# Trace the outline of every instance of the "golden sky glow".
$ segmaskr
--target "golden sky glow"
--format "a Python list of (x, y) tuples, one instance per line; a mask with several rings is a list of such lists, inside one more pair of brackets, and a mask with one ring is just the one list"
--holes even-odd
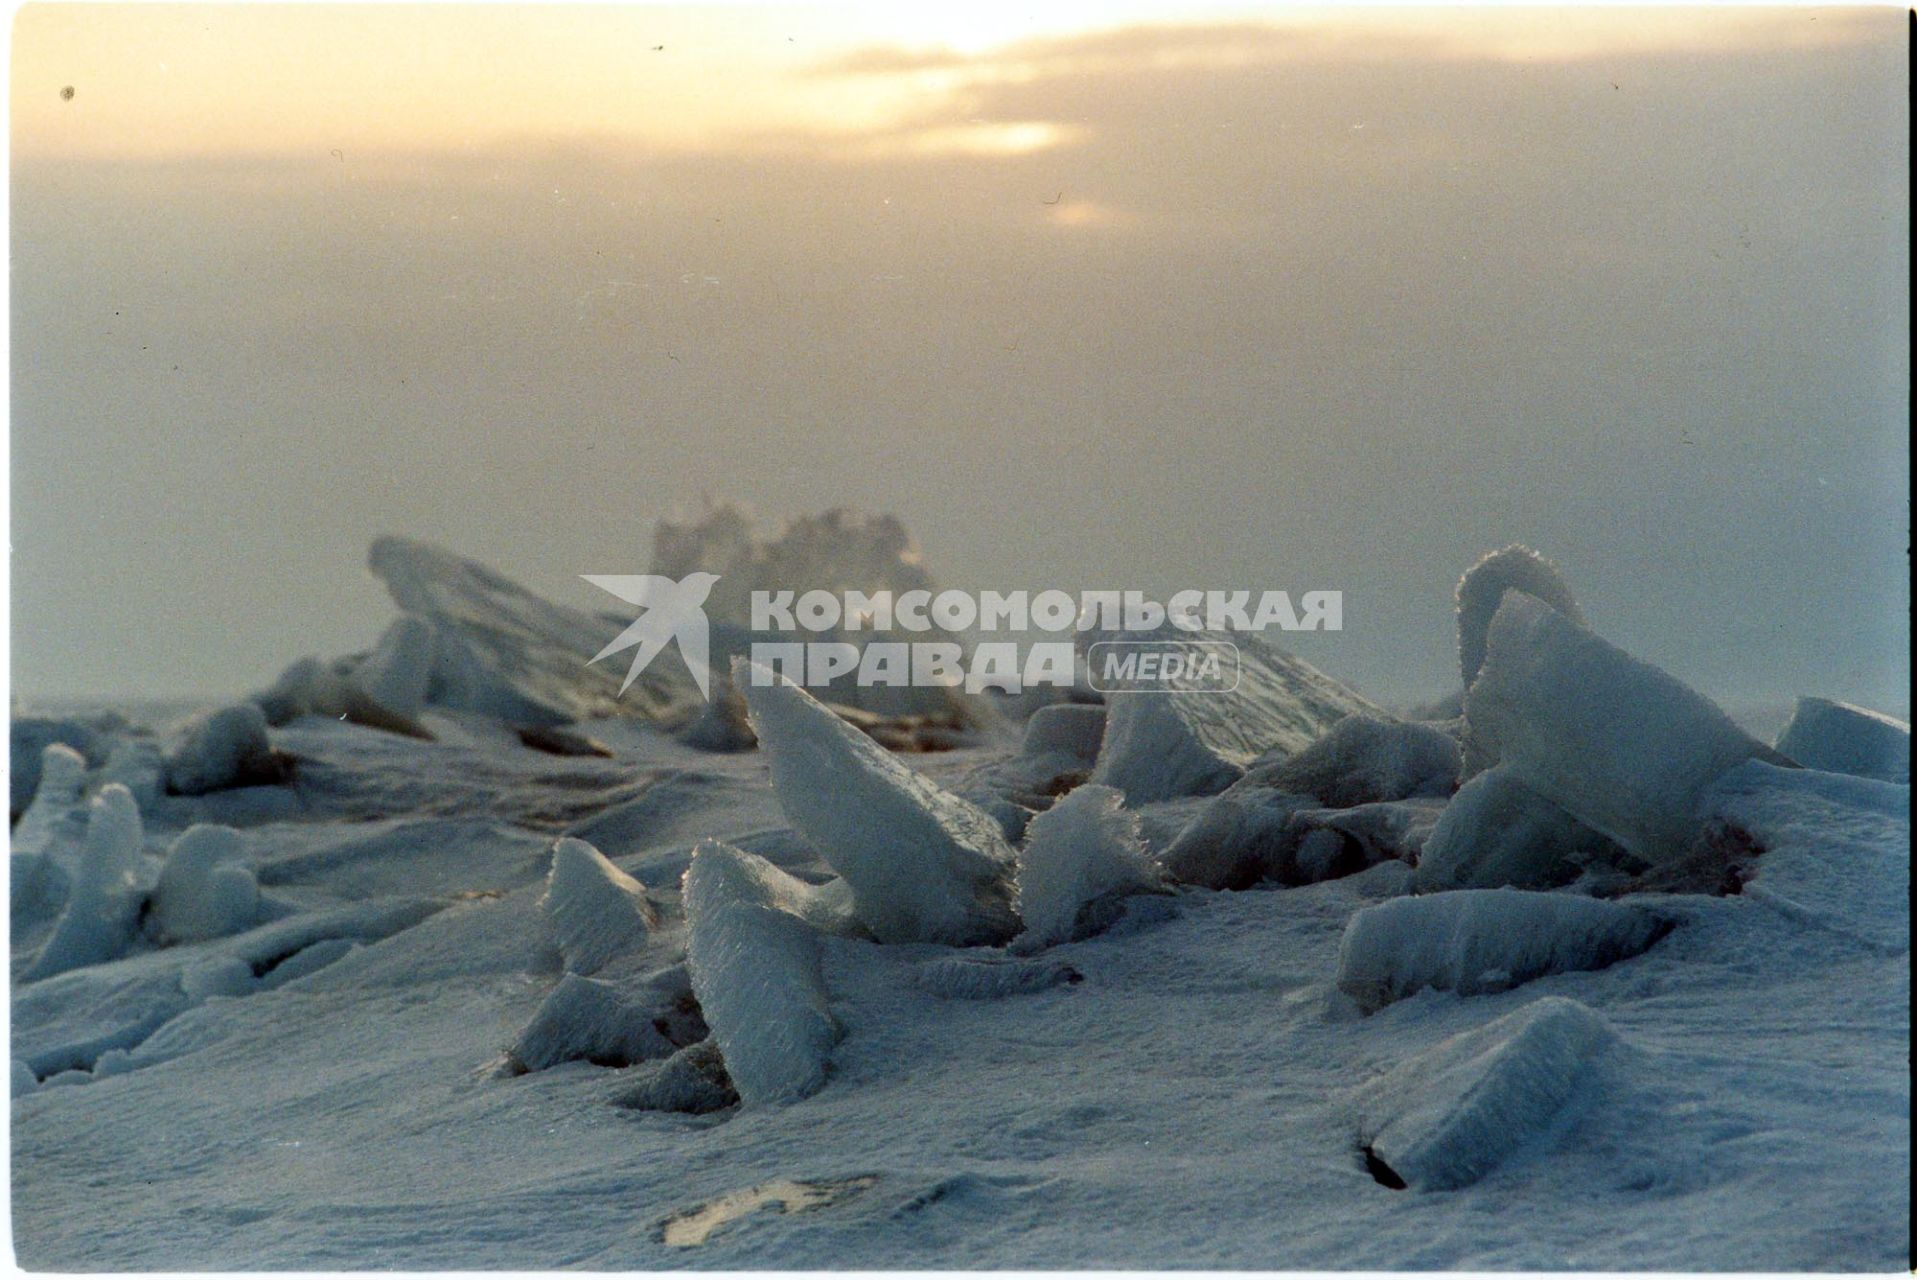
[[(1302, 57), (1342, 39), (1408, 40), (1442, 56), (1531, 61), (1686, 46), (1799, 45), (1840, 37), (1844, 11), (1584, 11), (1328, 10), (1132, 2), (1115, 4), (618, 7), (488, 4), (397, 7), (360, 5), (27, 5), (15, 17), (12, 73), (13, 144), (17, 153), (143, 156), (466, 148), (511, 138), (606, 139), (673, 151), (852, 142), (857, 153), (1023, 154), (1059, 143), (1072, 132), (1068, 121), (964, 119), (967, 86), (1021, 79), (1052, 49), (1046, 38), (1141, 24), (1260, 23), (1292, 30)], [(1230, 65), (1242, 52), (1222, 42), (1168, 50), (1161, 56)], [(1079, 56), (1094, 71), (1097, 54)]]

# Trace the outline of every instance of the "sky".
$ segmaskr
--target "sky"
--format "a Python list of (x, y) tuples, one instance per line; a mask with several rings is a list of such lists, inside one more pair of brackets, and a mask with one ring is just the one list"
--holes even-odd
[(230, 696), (263, 686), (294, 658), (368, 648), (394, 613), (364, 554), (387, 531), (438, 541), (569, 605), (601, 607), (579, 574), (644, 572), (654, 520), (733, 499), (768, 523), (844, 504), (901, 516), (942, 584), (975, 589), (1341, 589), (1345, 630), (1295, 639), (1301, 655), (1382, 700), (1438, 696), (1456, 679), (1450, 593), (1483, 551), (1523, 541), (1562, 565), (1596, 631), (1734, 706), (1815, 693), (1908, 713), (1908, 118), (1903, 10), (1316, 10), (1129, 5), (666, 9), (541, 6), (24, 6), (11, 43), (11, 606), (15, 697)]

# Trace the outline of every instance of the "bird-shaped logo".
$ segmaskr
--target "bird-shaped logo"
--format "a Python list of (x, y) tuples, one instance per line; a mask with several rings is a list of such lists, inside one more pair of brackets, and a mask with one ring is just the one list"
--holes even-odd
[(677, 640), (683, 660), (703, 696), (709, 698), (709, 626), (702, 606), (720, 575), (696, 571), (677, 581), (660, 575), (581, 575), (584, 580), (642, 609), (638, 618), (588, 661), (588, 665), (629, 647), (639, 646), (619, 691), (621, 695), (670, 642)]

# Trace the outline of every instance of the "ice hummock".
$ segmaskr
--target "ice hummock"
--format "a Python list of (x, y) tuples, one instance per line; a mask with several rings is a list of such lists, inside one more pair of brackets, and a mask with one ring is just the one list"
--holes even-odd
[(1910, 780), (1910, 725), (1887, 715), (1846, 703), (1815, 697), (1799, 698), (1791, 720), (1776, 741), (1776, 750), (1807, 768), (1847, 774), (1907, 785)]
[(789, 821), (849, 886), (857, 918), (882, 942), (938, 942), (961, 945), (1002, 942), (1018, 930), (1011, 899), (1016, 855), (993, 817), (911, 769), (781, 675), (736, 658), (732, 678), (743, 689), (778, 799)]
[(521, 1072), (541, 1071), (564, 1061), (582, 1060), (605, 1066), (621, 1066), (671, 1055), (677, 1048), (654, 1023), (656, 1011), (642, 1001), (631, 999), (613, 984), (567, 972), (547, 996), (507, 1053), (512, 1068)]
[(1560, 806), (1526, 787), (1507, 766), (1498, 766), (1479, 774), (1463, 786), (1446, 806), (1419, 852), (1414, 883), (1420, 892), (1454, 889), (1511, 887), (1542, 890), (1568, 884), (1593, 863), (1622, 863), (1629, 857), (1607, 837), (1577, 821)]
[[(1262, 756), (1277, 757), (1301, 752), (1346, 715), (1385, 716), (1381, 708), (1304, 662), (1246, 632), (1228, 636), (1238, 651), (1239, 681), (1231, 691), (1182, 689), (1175, 680), (1161, 689), (1108, 692), (1106, 725), (1092, 781), (1119, 789), (1133, 806), (1185, 796), (1222, 792)], [(1204, 640), (1201, 634), (1177, 637), (1162, 632), (1154, 638)]]
[(64, 909), (47, 941), (24, 974), (25, 981), (37, 981), (74, 969), (111, 960), (123, 952), (132, 939), (151, 880), (143, 853), (143, 828), (137, 804), (127, 787), (113, 782), (104, 787), (91, 803), (83, 853)]
[[(560, 724), (602, 715), (663, 715), (692, 706), (699, 698), (690, 676), (678, 659), (652, 662), (621, 698), (621, 674), (585, 661), (619, 633), (622, 623), (549, 602), (487, 567), (424, 542), (389, 535), (373, 542), (368, 566), (383, 582), (402, 611), (431, 624), (432, 664), (426, 701), (435, 706), (480, 714), (517, 724)], [(409, 666), (417, 657), (409, 655), (395, 667)]]
[(244, 850), (242, 835), (230, 827), (197, 823), (179, 836), (166, 855), (149, 908), (149, 927), (163, 943), (199, 942), (242, 931), (257, 922), (260, 910), (260, 890), (253, 872), (241, 862)]
[(683, 896), (688, 924), (688, 961), (693, 989), (739, 1098), (748, 1106), (798, 1100), (818, 1090), (824, 1083), (830, 1054), (841, 1033), (828, 1004), (817, 932), (799, 916), (800, 903), (790, 890), (791, 878), (756, 856), (710, 839), (697, 846), (685, 875)]
[(282, 783), (290, 774), (290, 760), (273, 749), (268, 739), (266, 718), (258, 704), (250, 701), (192, 714), (174, 729), (163, 760), (163, 778), (168, 793), (193, 796), (231, 788)]
[(546, 890), (541, 902), (568, 972), (591, 975), (617, 956), (642, 948), (660, 921), (659, 913), (640, 883), (620, 870), (585, 840), (566, 836), (554, 845)]
[(63, 743), (55, 742), (47, 745), (41, 752), (38, 784), (25, 811), (11, 830), (11, 850), (15, 856), (36, 855), (46, 852), (60, 831), (68, 825), (73, 810), (79, 805), (88, 767), (85, 757), (77, 750)]
[(1040, 946), (1067, 941), (1088, 931), (1088, 915), (1102, 902), (1124, 895), (1161, 890), (1166, 885), (1162, 873), (1150, 862), (1140, 835), (1139, 818), (1123, 807), (1123, 796), (1111, 788), (1088, 784), (1075, 789), (1029, 823), (1024, 846), (1018, 852), (1016, 906), (1026, 930), (1020, 941)]
[(1445, 797), (1457, 787), (1462, 758), (1457, 740), (1435, 725), (1356, 713), (1341, 719), (1304, 750), (1253, 763), (1243, 782), (1256, 782), (1290, 793), (1313, 796), (1323, 807), (1340, 809), (1417, 797)]
[(1453, 1036), (1406, 1061), (1362, 1090), (1359, 1140), (1368, 1158), (1413, 1191), (1454, 1190), (1476, 1182), (1547, 1133), (1584, 1084), (1593, 1066), (1619, 1042), (1607, 1020), (1582, 1003), (1561, 997), (1544, 997), (1481, 1027)]
[(1347, 924), (1340, 947), (1336, 985), (1369, 1012), (1428, 988), (1470, 995), (1506, 990), (1549, 974), (1602, 968), (1645, 951), (1671, 928), (1667, 918), (1642, 907), (1567, 894), (1489, 888), (1392, 899), (1356, 912)]
[(1502, 762), (1517, 780), (1654, 866), (1684, 857), (1702, 831), (1696, 806), (1711, 781), (1746, 759), (1790, 762), (1737, 727), (1715, 704), (1656, 667), (1633, 658), (1529, 594), (1507, 592), (1491, 625), (1486, 662), (1466, 698), (1468, 754), (1488, 765)]

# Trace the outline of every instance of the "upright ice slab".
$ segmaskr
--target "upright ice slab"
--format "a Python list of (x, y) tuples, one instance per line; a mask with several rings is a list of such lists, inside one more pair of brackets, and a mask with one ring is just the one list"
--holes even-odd
[(841, 1033), (828, 1007), (817, 934), (800, 917), (791, 879), (760, 858), (713, 840), (698, 845), (685, 875), (683, 893), (688, 923), (688, 960), (693, 988), (739, 1098), (748, 1106), (794, 1101), (817, 1091), (825, 1081), (829, 1056)]
[(624, 1066), (644, 1060), (670, 1056), (676, 1048), (654, 1024), (654, 1011), (642, 1002), (629, 999), (614, 985), (568, 972), (543, 1002), (508, 1052), (508, 1061), (521, 1072), (539, 1071), (566, 1061), (583, 1060), (606, 1066)]
[[(1113, 692), (1107, 695), (1107, 722), (1092, 781), (1119, 789), (1132, 807), (1182, 796), (1212, 794), (1226, 789), (1260, 756), (1277, 757), (1301, 752), (1343, 717), (1354, 714), (1384, 717), (1385, 711), (1296, 657), (1261, 642), (1253, 633), (1234, 633), (1227, 637), (1191, 635), (1190, 639), (1227, 639), (1237, 647), (1239, 680), (1231, 691), (1180, 687), (1175, 681), (1160, 689)], [(1171, 642), (1181, 637), (1162, 631), (1151, 638)]]
[(1011, 903), (1015, 856), (997, 821), (976, 806), (949, 793), (904, 764), (781, 675), (736, 658), (732, 677), (745, 694), (754, 729), (766, 754), (775, 793), (790, 822), (849, 885), (857, 918), (882, 942), (937, 942), (970, 945), (1005, 941), (1019, 928)]
[(1406, 1062), (1366, 1088), (1361, 1101), (1360, 1143), (1375, 1165), (1413, 1191), (1441, 1191), (1469, 1186), (1494, 1170), (1520, 1148), (1546, 1134), (1586, 1080), (1593, 1066), (1618, 1043), (1616, 1034), (1602, 1017), (1578, 1001), (1547, 996), (1484, 1026), (1446, 1040)]
[(47, 745), (41, 753), (38, 785), (26, 810), (12, 830), (11, 849), (15, 856), (45, 853), (80, 801), (88, 765), (83, 755), (72, 747), (56, 742)]
[(1512, 777), (1654, 866), (1683, 857), (1700, 833), (1699, 798), (1709, 783), (1747, 758), (1790, 763), (1740, 730), (1716, 705), (1661, 670), (1629, 656), (1534, 597), (1515, 591), (1506, 594), (1491, 625), (1486, 662), (1465, 700), (1469, 754), (1508, 767)]
[(65, 910), (25, 976), (30, 982), (114, 958), (122, 953), (133, 936), (148, 886), (142, 850), (143, 828), (137, 805), (126, 786), (109, 783), (92, 802), (83, 856)]
[(1471, 995), (1504, 990), (1552, 973), (1599, 969), (1643, 952), (1670, 929), (1667, 920), (1648, 909), (1569, 894), (1499, 889), (1469, 890), (1390, 900), (1357, 912), (1348, 923), (1340, 947), (1337, 986), (1369, 1012), (1428, 988)]
[(1910, 726), (1892, 717), (1846, 703), (1813, 697), (1799, 698), (1792, 719), (1776, 742), (1776, 750), (1807, 768), (1854, 775), (1888, 782), (1908, 784), (1910, 780)]
[(641, 884), (617, 868), (589, 843), (572, 836), (555, 843), (545, 894), (541, 900), (568, 972), (592, 974), (616, 957), (644, 946), (660, 917)]

